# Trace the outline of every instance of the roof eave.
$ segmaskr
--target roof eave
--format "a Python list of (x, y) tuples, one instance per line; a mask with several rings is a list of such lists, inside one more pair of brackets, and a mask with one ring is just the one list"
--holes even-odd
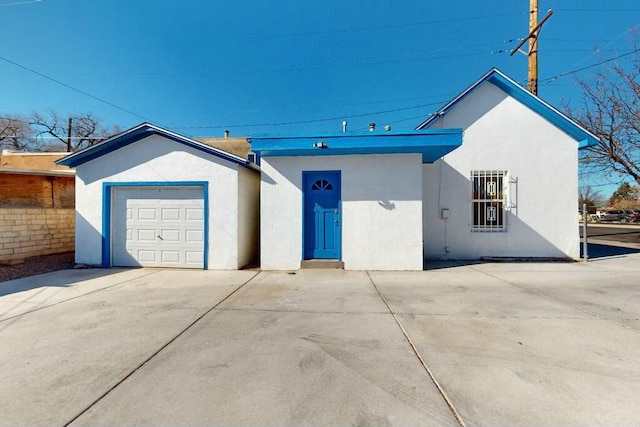
[(101, 156), (138, 141), (152, 135), (156, 134), (191, 147), (195, 149), (235, 163), (239, 165), (255, 171), (259, 171), (259, 167), (243, 158), (207, 145), (192, 139), (159, 127), (149, 123), (142, 123), (142, 124), (128, 130), (99, 143), (58, 160), (55, 164), (64, 165), (70, 167), (76, 167)]
[(394, 133), (347, 133), (300, 135), (263, 135), (250, 138), (252, 146), (252, 151), (262, 157), (299, 156), (331, 156), (354, 155), (387, 154), (421, 154), (423, 163), (431, 163), (462, 145), (462, 129), (442, 129), (444, 130), (410, 131)]
[(496, 68), (492, 68), (479, 79), (439, 110), (419, 125), (416, 129), (424, 129), (432, 125), (444, 116), (466, 97), (472, 93), (485, 83), (490, 82), (543, 117), (577, 141), (579, 148), (585, 148), (597, 144), (599, 140), (599, 138), (578, 124), (566, 115), (537, 96), (532, 94), (516, 82)]

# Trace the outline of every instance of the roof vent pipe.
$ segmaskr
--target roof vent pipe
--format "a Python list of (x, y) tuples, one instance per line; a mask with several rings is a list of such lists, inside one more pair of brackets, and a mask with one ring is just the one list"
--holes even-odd
[(375, 122), (371, 122), (369, 125), (369, 131), (373, 132), (374, 131), (376, 126)]
[(224, 133), (224, 138), (228, 138), (229, 136), (229, 130), (225, 130)]
[(347, 122), (346, 120), (342, 122), (342, 132), (347, 132)]

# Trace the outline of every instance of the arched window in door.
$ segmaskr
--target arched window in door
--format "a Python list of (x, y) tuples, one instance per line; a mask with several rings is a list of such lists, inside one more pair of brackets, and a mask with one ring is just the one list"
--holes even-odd
[(314, 182), (311, 187), (312, 190), (333, 190), (333, 188), (332, 184), (328, 181), (324, 179), (321, 179)]

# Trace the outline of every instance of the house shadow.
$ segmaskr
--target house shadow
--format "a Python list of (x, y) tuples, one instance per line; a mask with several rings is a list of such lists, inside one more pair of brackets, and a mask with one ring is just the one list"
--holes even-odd
[(423, 262), (423, 270), (425, 271), (445, 269), (449, 269), (457, 267), (472, 266), (486, 263), (486, 261), (480, 260), (435, 260), (425, 259)]
[[(47, 288), (54, 287), (59, 288), (70, 287), (85, 281), (103, 278), (121, 272), (122, 268), (108, 269), (100, 268), (97, 266), (87, 266), (83, 268), (79, 268), (60, 270), (54, 272), (41, 274), (23, 278), (0, 282), (0, 297), (21, 292), (29, 291), (40, 288)], [(76, 239), (86, 239), (90, 241), (102, 242), (102, 234), (97, 230), (85, 219), (80, 215), (76, 215)], [(82, 255), (76, 254), (76, 262), (82, 262)]]
[[(608, 258), (613, 257), (617, 257), (640, 253), (640, 249), (599, 243), (588, 243), (588, 258), (592, 260)], [(580, 257), (584, 259), (584, 251), (581, 244), (580, 253)]]
[[(578, 261), (569, 255), (575, 250), (577, 257), (577, 247), (570, 245), (570, 236), (560, 237), (556, 236), (558, 230), (562, 231), (559, 225), (550, 224), (536, 213), (537, 205), (528, 200), (521, 200), (519, 193), (530, 194), (535, 186), (529, 175), (507, 175), (503, 178), (502, 185), (506, 193), (505, 197), (495, 198), (504, 204), (504, 228), (497, 230), (473, 230), (471, 225), (473, 221), (474, 208), (471, 202), (472, 183), (470, 177), (462, 174), (443, 158), (432, 164), (425, 165), (423, 169), (423, 196), (424, 270), (433, 270), (495, 262), (557, 262)], [(442, 216), (445, 209), (448, 216), (446, 220)], [(575, 232), (576, 242), (579, 234)]]
[(69, 269), (27, 277), (12, 280), (0, 283), (0, 297), (16, 293), (28, 291), (40, 288), (55, 287), (61, 288), (74, 286), (76, 284), (85, 281), (101, 278), (121, 272), (123, 269), (84, 268), (82, 269)]

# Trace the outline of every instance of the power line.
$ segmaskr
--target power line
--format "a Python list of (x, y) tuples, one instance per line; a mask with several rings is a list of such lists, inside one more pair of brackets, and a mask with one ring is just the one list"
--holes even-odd
[(45, 1), (43, 0), (28, 0), (26, 1), (16, 2), (10, 3), (0, 4), (0, 7), (12, 6), (30, 4), (35, 3), (39, 3)]
[(220, 42), (234, 41), (253, 40), (257, 39), (262, 40), (272, 38), (298, 37), (316, 35), (324, 35), (363, 31), (372, 30), (389, 29), (428, 25), (465, 21), (475, 21), (485, 19), (513, 16), (527, 14), (522, 12), (516, 13), (508, 13), (468, 17), (443, 19), (400, 24), (393, 24), (377, 26), (350, 28), (346, 28), (333, 30), (304, 32), (296, 33), (282, 34), (264, 35), (250, 36), (242, 38), (224, 39), (216, 40)]
[(628, 43), (624, 40), (621, 40), (618, 38), (611, 40), (588, 39), (576, 39), (554, 38), (546, 38), (543, 40), (548, 41), (570, 42), (591, 42), (595, 43), (599, 42), (603, 43), (608, 42), (613, 42)]
[[(385, 121), (385, 125), (388, 125), (400, 123), (412, 120), (416, 120), (421, 119), (421, 121), (424, 121), (425, 117), (429, 117), (435, 113), (433, 112), (431, 113), (422, 114), (418, 116), (407, 117), (402, 119), (401, 119), (390, 121)], [(356, 131), (369, 129), (369, 126), (365, 126), (367, 127), (363, 127), (355, 129)], [(445, 102), (444, 101), (442, 102), (437, 105), (441, 105)]]
[(562, 77), (573, 74), (595, 67), (599, 66), (606, 63), (611, 62), (624, 57), (631, 55), (640, 51), (640, 47), (626, 53), (612, 57), (594, 64), (570, 71), (561, 73), (555, 76), (548, 78), (544, 79), (544, 82), (551, 83), (556, 80)]
[(124, 112), (132, 115), (139, 118), (143, 119), (145, 121), (149, 122), (153, 121), (132, 111), (126, 109), (104, 99), (96, 96), (49, 76), (11, 60), (4, 57), (0, 56), (0, 60), (2, 60), (22, 69), (37, 75), (69, 89), (117, 109)]
[[(410, 62), (415, 62), (430, 61), (438, 59), (444, 59), (465, 57), (486, 55), (488, 53), (496, 53), (493, 51), (489, 52), (483, 51), (481, 52), (459, 53), (452, 53), (444, 55), (415, 57), (411, 58), (405, 58), (408, 56), (417, 56), (425, 53), (415, 53), (400, 55), (393, 55), (373, 57), (366, 58), (360, 61), (350, 62), (343, 62), (337, 61), (314, 63), (305, 63), (293, 64), (290, 66), (256, 69), (258, 68), (249, 69), (245, 68), (233, 70), (204, 72), (189, 72), (185, 73), (167, 72), (156, 72), (122, 73), (119, 75), (146, 76), (170, 76), (187, 75), (191, 77), (202, 77), (232, 75), (264, 73), (274, 73), (294, 71), (315, 70), (321, 69), (354, 67), (391, 64)], [(430, 53), (445, 52), (447, 50), (440, 49)], [(449, 49), (451, 50), (464, 49), (465, 47)], [(386, 58), (395, 58), (387, 60), (380, 60)], [(86, 73), (81, 75), (90, 75)]]
[(636, 12), (640, 12), (640, 9), (598, 9), (576, 8), (553, 8), (557, 11), (581, 12), (596, 12), (621, 13)]
[(322, 122), (338, 120), (376, 115), (421, 108), (428, 106), (441, 105), (443, 102), (435, 102), (433, 103), (423, 104), (414, 106), (399, 108), (388, 110), (373, 112), (359, 114), (347, 115), (325, 118), (273, 123), (236, 124), (208, 126), (175, 126), (171, 129), (208, 129), (231, 128), (253, 127), (280, 126)]
[[(424, 100), (431, 99), (440, 99), (444, 97), (449, 97), (452, 95), (434, 95), (430, 96), (426, 96), (405, 98), (388, 99), (384, 100), (358, 102), (350, 103), (335, 104), (293, 106), (289, 107), (281, 108), (252, 109), (248, 110), (228, 109), (217, 111), (213, 110), (203, 111), (191, 111), (181, 110), (181, 113), (188, 114), (211, 114), (234, 113), (263, 113), (276, 112), (295, 111), (316, 110), (335, 109), (356, 106), (378, 104), (390, 104), (408, 101)], [(155, 114), (172, 114), (176, 111), (155, 111)]]
[(590, 54), (586, 55), (581, 59), (572, 65), (570, 66), (573, 68), (584, 62), (588, 59), (592, 57), (592, 55), (600, 52), (606, 48), (612, 45), (617, 41), (622, 39), (627, 34), (632, 32), (637, 27), (637, 23), (629, 27), (622, 32), (614, 39), (610, 41), (603, 46), (598, 49)]

